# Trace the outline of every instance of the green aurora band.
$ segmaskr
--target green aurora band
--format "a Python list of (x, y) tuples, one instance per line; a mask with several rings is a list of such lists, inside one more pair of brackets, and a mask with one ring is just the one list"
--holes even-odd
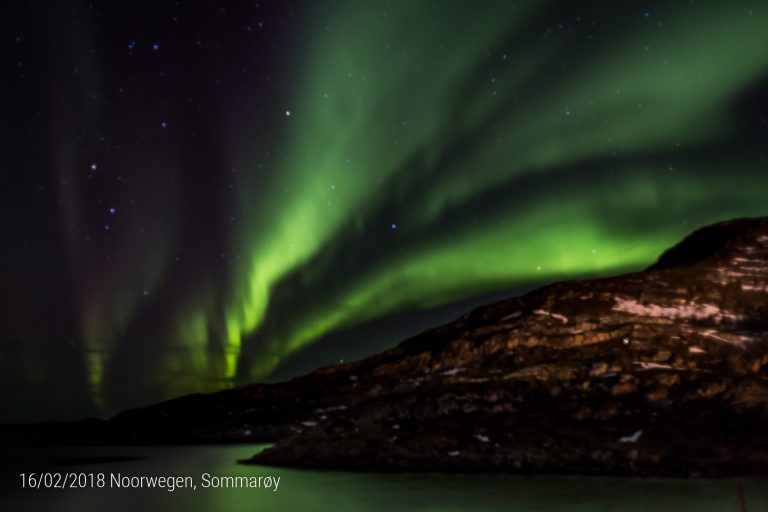
[[(738, 98), (768, 74), (768, 12), (753, 13), (742, 2), (659, 5), (651, 15), (602, 12), (611, 7), (583, 8), (579, 19), (563, 14), (568, 8), (543, 2), (349, 2), (329, 3), (327, 11), (315, 12), (293, 63), (296, 91), (287, 92), (280, 121), (281, 151), (273, 157), (267, 183), (240, 178), (242, 223), (231, 249), (243, 255), (220, 304), (217, 285), (208, 280), (200, 293), (189, 294), (168, 318), (168, 346), (149, 381), (167, 394), (207, 390), (264, 378), (291, 355), (329, 333), (400, 311), (425, 309), (476, 296), (575, 277), (606, 275), (649, 265), (665, 248), (698, 226), (726, 218), (768, 214), (765, 161), (739, 150)], [(90, 365), (94, 392), (99, 392), (113, 344), (102, 344), (106, 358)], [(234, 159), (253, 167), (256, 156), (241, 146)], [(93, 338), (117, 338), (99, 331)]]

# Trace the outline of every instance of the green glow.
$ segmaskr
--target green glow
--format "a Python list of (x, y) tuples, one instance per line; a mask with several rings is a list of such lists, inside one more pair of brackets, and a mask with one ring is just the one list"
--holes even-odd
[[(328, 20), (319, 20), (307, 54), (300, 99), (287, 120), (290, 142), (268, 200), (257, 203), (246, 193), (243, 207), (254, 220), (248, 283), (234, 305), (244, 336), (258, 331), (265, 315), (290, 316), (290, 328), (283, 327), (252, 362), (254, 377), (264, 376), (272, 367), (264, 358), (277, 361), (329, 331), (401, 309), (430, 306), (492, 290), (501, 290), (527, 282), (606, 273), (647, 265), (665, 248), (696, 226), (731, 216), (766, 213), (763, 196), (768, 180), (752, 163), (721, 162), (746, 180), (724, 180), (703, 157), (685, 170), (640, 157), (655, 154), (695, 152), (734, 130), (728, 99), (766, 72), (768, 54), (753, 50), (768, 45), (768, 23), (746, 16), (747, 8), (717, 5), (657, 13), (665, 28), (639, 18), (628, 30), (609, 35), (596, 28), (593, 48), (568, 56), (569, 39), (553, 35), (525, 48), (504, 44), (505, 39), (524, 26), (541, 2), (524, 9), (502, 2), (481, 9), (407, 2), (394, 4), (384, 19), (379, 8), (363, 3), (337, 4)], [(272, 291), (289, 273), (317, 274), (307, 263), (320, 252), (331, 251), (345, 237), (359, 237), (387, 226), (369, 224), (387, 204), (394, 204), (401, 234), (414, 240), (377, 259), (375, 265), (359, 260), (330, 297), (302, 309), (297, 316), (268, 309)], [(530, 197), (512, 197), (524, 206), (501, 204), (474, 225), (457, 226), (449, 242), (430, 234), (451, 213), (494, 188), (552, 173), (560, 181)], [(606, 176), (583, 184), (578, 176), (603, 160)], [(657, 220), (654, 229), (631, 229), (650, 217)], [(567, 166), (574, 166), (573, 177), (562, 172)], [(569, 57), (565, 71), (555, 69)]]
[[(150, 259), (137, 256), (139, 241), (133, 237), (125, 237), (116, 251), (117, 256), (109, 264), (99, 279), (86, 282), (82, 294), (82, 341), (86, 349), (85, 363), (89, 373), (88, 377), (94, 401), (97, 405), (101, 405), (105, 376), (112, 352), (115, 350), (115, 341), (121, 336), (136, 312), (148, 298), (162, 287), (168, 243), (162, 233), (169, 227), (163, 223), (156, 223), (157, 229), (142, 235), (143, 241), (150, 238), (148, 242), (154, 249)], [(195, 342), (193, 337), (184, 342)], [(172, 219), (165, 219), (170, 225)]]
[[(526, 208), (524, 218), (503, 217), (483, 230), (468, 231), (465, 236), (444, 244), (435, 243), (396, 259), (387, 259), (384, 264), (350, 283), (331, 304), (318, 304), (288, 339), (273, 340), (273, 351), (288, 354), (335, 328), (346, 327), (401, 308), (427, 308), (475, 294), (532, 281), (552, 281), (577, 276), (611, 273), (645, 266), (684, 235), (696, 227), (671, 220), (675, 210), (691, 211), (716, 199), (725, 212), (729, 209), (744, 215), (756, 215), (766, 211), (760, 203), (766, 184), (756, 188), (747, 183), (713, 197), (716, 182), (708, 182), (692, 172), (682, 173), (674, 179), (655, 181), (635, 170), (617, 187), (603, 189), (607, 201), (622, 206), (626, 220), (633, 216), (638, 220), (651, 212), (663, 221), (662, 225), (647, 233), (625, 233), (613, 231), (611, 219), (601, 219), (592, 195), (579, 188)], [(717, 213), (700, 221), (705, 224), (717, 221)], [(593, 219), (591, 224), (583, 224), (586, 217)], [(600, 184), (593, 182), (588, 186), (600, 188)], [(670, 215), (659, 212), (671, 208)], [(743, 201), (754, 206), (745, 208)], [(531, 235), (532, 226), (538, 234)], [(568, 204), (566, 209), (557, 205)]]
[[(239, 179), (241, 224), (230, 245), (238, 255), (228, 283), (217, 283), (214, 276), (200, 277), (199, 293), (184, 297), (168, 321), (172, 346), (160, 365), (168, 394), (225, 387), (237, 379), (262, 379), (289, 355), (328, 333), (401, 310), (426, 308), (487, 293), (569, 278), (609, 274), (647, 266), (668, 246), (702, 224), (740, 216), (768, 214), (765, 163), (734, 149), (739, 120), (734, 102), (768, 72), (768, 15), (748, 16), (750, 5), (740, 2), (661, 5), (650, 20), (640, 14), (615, 26), (587, 7), (570, 30), (558, 30), (558, 11), (546, 2), (398, 1), (383, 3), (368, 1), (332, 2), (309, 17), (302, 48), (290, 58), (296, 79), (275, 114), (279, 137), (262, 172), (255, 141), (232, 159), (254, 172)], [(129, 291), (117, 299), (94, 293), (83, 321), (87, 347), (104, 354), (90, 361), (94, 389), (100, 386), (111, 344), (134, 314), (144, 288), (162, 288), (163, 265), (157, 263), (142, 273), (141, 285), (130, 276), (113, 288)], [(166, 255), (167, 240), (157, 239), (158, 252)], [(716, 146), (724, 149), (714, 159), (708, 151)]]

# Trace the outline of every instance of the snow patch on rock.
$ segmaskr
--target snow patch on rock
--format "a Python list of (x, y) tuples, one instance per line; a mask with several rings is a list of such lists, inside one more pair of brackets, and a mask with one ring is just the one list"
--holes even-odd
[(644, 370), (655, 369), (676, 369), (670, 365), (651, 362), (641, 362), (635, 361), (634, 364), (640, 366), (640, 368)]
[(540, 309), (534, 311), (534, 313), (538, 315), (549, 316), (558, 320), (565, 324), (568, 322), (568, 318), (563, 315), (556, 313)]
[(682, 304), (679, 306), (668, 306), (656, 304), (642, 304), (636, 300), (616, 297), (613, 310), (642, 316), (658, 318), (687, 319), (702, 320), (711, 319), (719, 322), (727, 318), (735, 320), (739, 318), (735, 315), (721, 310), (718, 306), (711, 304)]
[(625, 436), (620, 438), (618, 442), (621, 443), (636, 443), (639, 439), (641, 436), (643, 432), (643, 430), (638, 430), (633, 434), (629, 436)]

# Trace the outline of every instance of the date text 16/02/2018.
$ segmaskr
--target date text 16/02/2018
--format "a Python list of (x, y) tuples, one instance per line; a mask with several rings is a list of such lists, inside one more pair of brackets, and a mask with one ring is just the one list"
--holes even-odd
[[(37, 489), (47, 488), (60, 489), (93, 488), (133, 489), (154, 488), (164, 489), (171, 492), (181, 488), (188, 488), (195, 490), (199, 487), (192, 476), (148, 476), (126, 475), (119, 473), (108, 473), (45, 472), (41, 473), (20, 473), (22, 487)], [(248, 488), (268, 490), (277, 492), (280, 482), (280, 477), (271, 475), (263, 476), (232, 476), (228, 475), (216, 476), (209, 473), (203, 473), (200, 477), (200, 487), (205, 489), (210, 488)]]

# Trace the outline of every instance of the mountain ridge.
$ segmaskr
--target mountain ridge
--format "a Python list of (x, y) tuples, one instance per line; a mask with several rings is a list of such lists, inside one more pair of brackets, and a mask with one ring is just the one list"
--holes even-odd
[(326, 367), (284, 383), (251, 385), (210, 395), (194, 395), (120, 414), (89, 432), (90, 438), (136, 442), (275, 442), (270, 448), (243, 462), (284, 466), (365, 470), (492, 471), (552, 473), (721, 476), (748, 473), (768, 473), (768, 234), (767, 218), (727, 221), (699, 229), (662, 254), (647, 270), (611, 277), (554, 283), (526, 294), (475, 308), (452, 322), (424, 332), (384, 352), (359, 361)]

